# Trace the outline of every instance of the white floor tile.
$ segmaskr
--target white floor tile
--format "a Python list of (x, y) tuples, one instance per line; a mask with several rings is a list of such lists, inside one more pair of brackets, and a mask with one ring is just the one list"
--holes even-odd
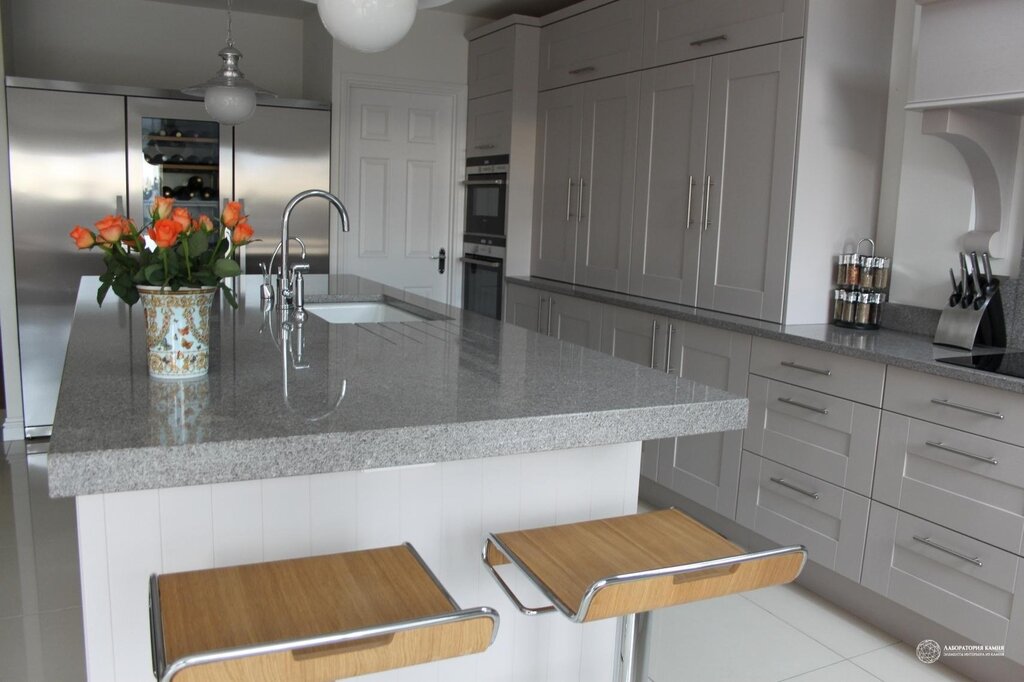
[(658, 682), (720, 682), (742, 680), (746, 682), (776, 682), (842, 661), (838, 654), (739, 595), (686, 604), (654, 613), (652, 626), (650, 678)]
[(790, 678), (784, 682), (879, 682), (878, 678), (848, 661), (844, 661), (817, 670)]
[(759, 606), (838, 653), (844, 658), (851, 658), (895, 643), (897, 639), (875, 628), (858, 618), (799, 586), (790, 584), (748, 592), (743, 595)]
[(880, 649), (851, 659), (852, 662), (879, 678), (884, 682), (970, 682), (967, 678), (944, 666), (940, 663), (930, 664), (922, 663), (917, 657), (914, 649), (902, 643)]
[(23, 618), (17, 617), (0, 619), (0, 680), (26, 680), (28, 676)]

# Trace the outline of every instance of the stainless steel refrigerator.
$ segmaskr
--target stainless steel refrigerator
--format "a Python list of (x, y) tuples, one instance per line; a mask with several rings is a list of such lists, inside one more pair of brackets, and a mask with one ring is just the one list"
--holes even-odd
[[(156, 97), (157, 91), (112, 90), (108, 93), (86, 92), (84, 86), (38, 83), (10, 78), (7, 89), (14, 233), (16, 287), (26, 433), (30, 438), (50, 434), (80, 277), (103, 272), (100, 255), (79, 253), (67, 233), (78, 223), (87, 226), (107, 214), (124, 211), (141, 225), (154, 196), (172, 196), (195, 213), (218, 214), (224, 200), (241, 199), (262, 242), (247, 250), (246, 271), (258, 272), (256, 261), (277, 245), (284, 202), (295, 193), (313, 186), (329, 187), (330, 115), (325, 106), (298, 102), (291, 106), (258, 107), (253, 119), (235, 128), (210, 121), (201, 102)], [(327, 272), (330, 237), (326, 202), (308, 202), (292, 217), (292, 233), (305, 240), (314, 272)], [(110, 295), (104, 305), (124, 305)]]

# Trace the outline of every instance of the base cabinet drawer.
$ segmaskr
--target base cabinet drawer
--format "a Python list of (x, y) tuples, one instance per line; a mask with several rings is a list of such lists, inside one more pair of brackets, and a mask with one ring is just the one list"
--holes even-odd
[(1024, 446), (1024, 410), (1024, 395), (975, 384), (890, 366), (886, 383), (883, 409), (1006, 442)]
[(875, 481), (874, 499), (1017, 554), (1024, 554), (1024, 448), (884, 411), (879, 440)]
[(752, 349), (750, 371), (759, 375), (877, 407), (882, 405), (883, 388), (886, 378), (886, 366), (882, 364), (763, 338), (755, 338)]
[(736, 521), (765, 537), (784, 545), (804, 544), (811, 560), (859, 583), (868, 518), (869, 499), (748, 452), (743, 452)]
[[(865, 556), (862, 584), (896, 602), (982, 645), (1008, 645), (1007, 637), (1012, 628), (1018, 632), (1024, 618), (1024, 575), (1020, 557), (877, 502), (872, 502), (869, 532)], [(1014, 646), (1008, 646), (1007, 655), (1013, 655)]]
[(751, 374), (749, 380), (750, 418), (744, 436), (745, 449), (866, 496), (870, 496), (875, 465), (875, 452), (881, 411), (875, 408), (841, 398)]

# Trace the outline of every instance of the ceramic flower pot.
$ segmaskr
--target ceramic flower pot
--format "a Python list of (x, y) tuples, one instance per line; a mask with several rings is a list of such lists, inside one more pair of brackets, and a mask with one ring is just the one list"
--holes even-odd
[(148, 352), (148, 366), (150, 376), (160, 378), (189, 378), (207, 375), (209, 363), (209, 323), (211, 304), (217, 288), (182, 288), (177, 291), (151, 286), (138, 286), (146, 325)]

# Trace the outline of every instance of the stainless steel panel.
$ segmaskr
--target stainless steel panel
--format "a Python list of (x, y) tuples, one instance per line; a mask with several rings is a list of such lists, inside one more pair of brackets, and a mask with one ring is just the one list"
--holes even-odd
[[(268, 260), (279, 241), (283, 209), (289, 200), (300, 191), (312, 188), (329, 189), (330, 177), (330, 112), (264, 107), (260, 106), (250, 120), (235, 129), (235, 198), (241, 200), (260, 241), (247, 246), (245, 257), (245, 270), (249, 273), (259, 273), (258, 261)], [(307, 201), (298, 205), (290, 216), (290, 234), (304, 240), (312, 273), (329, 273), (330, 216), (328, 203), (323, 201)]]
[[(80, 276), (100, 274), (104, 269), (98, 254), (79, 254), (67, 234), (75, 224), (88, 225), (115, 210), (117, 197), (126, 195), (124, 98), (115, 96), (7, 88), (16, 280), (26, 426), (35, 434), (44, 435), (52, 423)], [(116, 305), (113, 296), (105, 305)]]

